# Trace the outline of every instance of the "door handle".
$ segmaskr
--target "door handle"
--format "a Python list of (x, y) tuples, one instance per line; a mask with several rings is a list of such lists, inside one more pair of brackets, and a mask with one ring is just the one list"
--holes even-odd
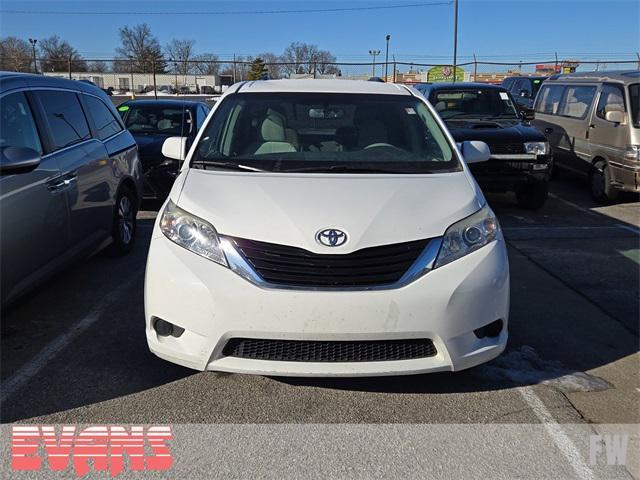
[(591, 124), (590, 123), (589, 128), (592, 129), (596, 128), (596, 125), (595, 124)]
[(548, 128), (545, 128), (544, 132), (545, 134), (549, 134), (553, 133), (554, 129), (550, 127), (546, 127)]
[(48, 184), (47, 188), (52, 192), (57, 192), (67, 187), (77, 180), (77, 175), (65, 177), (64, 178), (58, 177)]

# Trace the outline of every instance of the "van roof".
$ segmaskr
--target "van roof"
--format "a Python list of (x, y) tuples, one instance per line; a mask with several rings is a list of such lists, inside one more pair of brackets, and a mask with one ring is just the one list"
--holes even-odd
[(636, 83), (640, 81), (640, 70), (619, 70), (617, 71), (604, 71), (580, 72), (568, 74), (558, 74), (550, 76), (547, 81), (552, 82), (559, 81), (576, 82), (600, 82), (615, 81), (627, 84), (632, 83)]
[(410, 91), (404, 86), (392, 83), (387, 83), (371, 81), (332, 79), (280, 79), (276, 80), (267, 80), (249, 81), (239, 84), (235, 92), (240, 93), (289, 92), (322, 93), (355, 93), (378, 94), (401, 95), (411, 95)]
[(93, 84), (86, 82), (36, 74), (14, 72), (0, 71), (0, 91), (3, 92), (19, 88), (59, 88), (76, 90), (101, 96), (105, 95), (101, 89)]

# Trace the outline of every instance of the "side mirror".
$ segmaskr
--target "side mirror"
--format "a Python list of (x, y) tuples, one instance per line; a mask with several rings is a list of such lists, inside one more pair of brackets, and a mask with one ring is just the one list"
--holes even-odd
[(168, 137), (164, 142), (162, 146), (162, 155), (168, 158), (181, 161), (185, 160), (186, 156), (186, 151), (187, 137)]
[(619, 110), (613, 110), (609, 111), (606, 111), (605, 115), (605, 119), (609, 122), (621, 124), (624, 122), (625, 118), (624, 112)]
[(25, 147), (13, 147), (9, 146), (0, 148), (0, 173), (22, 173), (30, 171), (38, 167), (41, 161), (41, 154), (35, 150)]
[(464, 141), (461, 148), (462, 154), (466, 163), (469, 164), (483, 162), (489, 160), (491, 155), (490, 150), (488, 146), (485, 142), (479, 141)]

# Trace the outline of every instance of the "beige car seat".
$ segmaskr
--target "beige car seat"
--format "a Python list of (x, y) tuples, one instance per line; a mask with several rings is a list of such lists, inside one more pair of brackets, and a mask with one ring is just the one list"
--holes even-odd
[(254, 155), (277, 153), (284, 153), (297, 151), (293, 144), (288, 141), (284, 117), (279, 113), (270, 109), (262, 123), (261, 128), (261, 134), (263, 142), (254, 153)]

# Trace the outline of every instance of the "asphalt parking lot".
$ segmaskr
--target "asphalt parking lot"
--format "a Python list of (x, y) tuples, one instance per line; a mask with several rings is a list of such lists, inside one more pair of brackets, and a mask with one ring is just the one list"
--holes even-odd
[[(640, 204), (636, 196), (626, 197), (622, 203), (610, 206), (596, 206), (581, 181), (565, 173), (552, 182), (552, 194), (545, 208), (537, 212), (520, 211), (508, 194), (487, 197), (499, 217), (508, 242), (512, 285), (509, 347), (503, 355), (489, 364), (468, 371), (404, 377), (357, 379), (300, 379), (195, 372), (160, 360), (148, 352), (144, 333), (143, 288), (146, 252), (156, 211), (140, 211), (139, 240), (132, 255), (119, 259), (100, 254), (64, 272), (3, 314), (1, 332), (2, 423), (75, 424), (133, 423), (200, 424), (538, 424), (550, 421), (568, 425), (588, 424), (597, 431), (599, 424), (640, 424), (640, 385), (638, 344), (640, 243)], [(626, 467), (637, 476), (639, 471), (636, 456)]]

